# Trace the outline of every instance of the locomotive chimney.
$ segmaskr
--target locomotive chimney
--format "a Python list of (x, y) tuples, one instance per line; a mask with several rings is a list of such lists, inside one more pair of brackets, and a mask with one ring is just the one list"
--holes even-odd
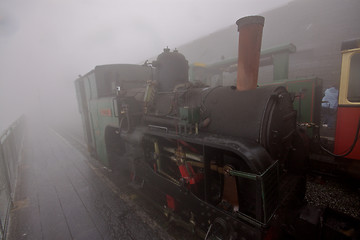
[(248, 16), (237, 20), (236, 24), (238, 25), (239, 36), (238, 57), (237, 87), (238, 91), (254, 89), (257, 87), (259, 65), (262, 36), (262, 32), (264, 24), (264, 17), (260, 16)]

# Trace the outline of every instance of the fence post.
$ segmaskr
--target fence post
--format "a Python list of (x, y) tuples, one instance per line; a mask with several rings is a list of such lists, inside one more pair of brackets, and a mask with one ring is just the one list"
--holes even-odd
[(15, 190), (15, 180), (17, 176), (17, 169), (22, 148), (22, 144), (24, 137), (25, 132), (24, 129), (24, 117), (21, 117), (13, 123), (0, 137), (0, 214), (0, 240), (5, 240), (9, 221), (10, 214), (10, 210), (13, 205)]
[(6, 239), (5, 238), (4, 234), (3, 225), (0, 217), (0, 240)]

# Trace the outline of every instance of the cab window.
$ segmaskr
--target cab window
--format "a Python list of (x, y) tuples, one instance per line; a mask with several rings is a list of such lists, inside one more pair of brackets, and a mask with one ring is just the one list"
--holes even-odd
[(351, 60), (349, 78), (348, 96), (348, 100), (351, 102), (360, 102), (360, 53), (357, 53), (352, 56)]

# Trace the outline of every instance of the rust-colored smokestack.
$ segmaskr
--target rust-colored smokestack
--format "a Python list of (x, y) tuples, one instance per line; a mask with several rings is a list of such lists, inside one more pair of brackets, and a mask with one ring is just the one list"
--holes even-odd
[(264, 17), (260, 16), (248, 16), (237, 20), (236, 24), (238, 25), (239, 36), (238, 57), (237, 89), (238, 91), (254, 89), (257, 87), (258, 75), (260, 56), (262, 36), (262, 32), (264, 24)]

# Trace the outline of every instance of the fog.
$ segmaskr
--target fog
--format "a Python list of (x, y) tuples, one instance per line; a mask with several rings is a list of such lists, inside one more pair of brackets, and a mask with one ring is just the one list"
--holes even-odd
[(120, 0), (84, 0), (80, 1), (64, 0), (34, 0), (30, 1), (10, 0), (2, 0), (0, 6), (0, 131), (4, 130), (13, 121), (22, 114), (37, 116), (39, 120), (45, 120), (53, 123), (78, 124), (79, 118), (73, 82), (79, 74), (85, 74), (98, 65), (113, 63), (139, 63), (158, 54), (167, 46), (173, 49), (188, 42), (234, 24), (237, 19), (246, 15), (257, 14), (287, 4), (289, 0), (268, 1), (264, 0), (199, 0), (195, 1), (185, 0), (134, 0), (130, 1)]

